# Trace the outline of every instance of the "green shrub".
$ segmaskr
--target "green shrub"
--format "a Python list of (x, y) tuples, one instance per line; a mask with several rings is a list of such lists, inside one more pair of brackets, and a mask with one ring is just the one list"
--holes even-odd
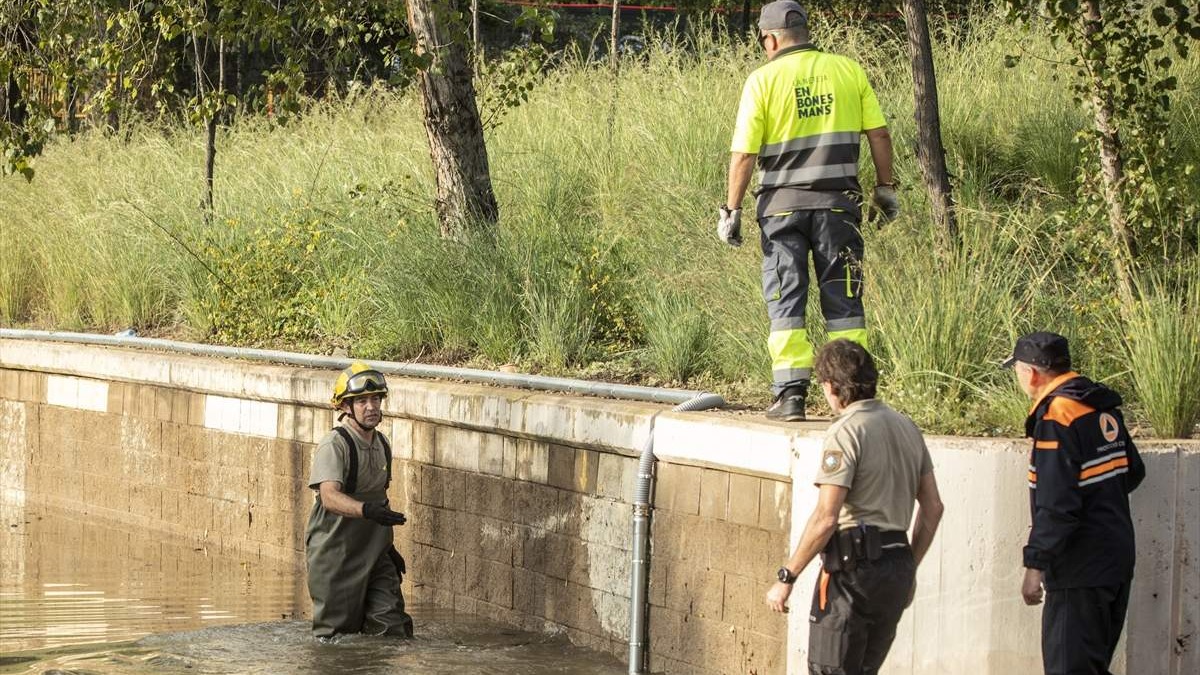
[(893, 223), (868, 243), (866, 305), (870, 334), (885, 368), (883, 388), (890, 400), (922, 422), (949, 425), (945, 413), (970, 408), (969, 401), (984, 399), (984, 385), (996, 383), (1003, 375), (996, 366), (1007, 348), (1017, 310), (1028, 301), (1028, 282), (1012, 269), (1025, 269), (1030, 263), (1019, 259), (1012, 243), (998, 223), (984, 215), (961, 212), (962, 242), (943, 249), (930, 234), (903, 229), (904, 222)]
[(318, 262), (323, 256), (336, 255), (330, 248), (329, 226), (319, 213), (298, 210), (281, 213), (267, 211), (257, 218), (258, 222), (244, 227), (236, 220), (225, 221), (226, 231), (216, 233), (198, 246), (204, 274), (191, 300), (211, 332), (211, 339), (221, 343), (262, 345), (285, 341), (307, 341), (315, 335), (314, 309), (319, 298), (336, 291), (317, 277)]
[(30, 309), (35, 297), (35, 289), (40, 283), (40, 265), (36, 263), (31, 253), (32, 245), (5, 223), (0, 223), (0, 241), (5, 242), (0, 248), (0, 324), (12, 325), (30, 316)]

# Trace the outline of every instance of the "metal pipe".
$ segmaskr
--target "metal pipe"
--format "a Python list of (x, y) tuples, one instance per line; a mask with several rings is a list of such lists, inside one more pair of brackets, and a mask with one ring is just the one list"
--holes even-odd
[[(629, 675), (638, 675), (645, 672), (647, 599), (649, 578), (651, 494), (655, 462), (653, 447), (655, 416), (652, 420), (650, 433), (639, 460), (637, 479), (633, 501), (630, 602), (629, 643)], [(721, 396), (709, 393), (702, 393), (676, 406), (673, 411), (695, 411), (724, 406), (725, 402)]]
[[(703, 392), (588, 381), (584, 380), (434, 365), (377, 361), (364, 361), (384, 373), (417, 378), (455, 380), (481, 384), (669, 404), (681, 404), (705, 395)], [(199, 344), (163, 339), (51, 331), (44, 331), (0, 328), (0, 338), (49, 341), (158, 350), (204, 356), (256, 360), (317, 368), (342, 369), (357, 359), (318, 356), (281, 351)]]

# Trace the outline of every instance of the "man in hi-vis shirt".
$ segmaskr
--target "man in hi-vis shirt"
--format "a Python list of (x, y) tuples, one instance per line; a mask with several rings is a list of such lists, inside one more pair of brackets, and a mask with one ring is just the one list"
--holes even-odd
[(810, 41), (807, 11), (794, 0), (781, 0), (764, 5), (759, 20), (759, 38), (769, 62), (753, 72), (744, 85), (732, 141), (726, 201), (719, 209), (718, 237), (735, 247), (741, 244), (741, 205), (757, 160), (760, 171), (756, 213), (763, 253), (762, 286), (770, 320), (768, 347), (772, 363), (774, 401), (765, 413), (770, 420), (803, 421), (814, 352), (805, 329), (810, 253), (814, 264), (828, 338), (846, 338), (867, 346), (862, 293), (863, 240), (860, 232), (862, 192), (858, 177), (860, 135), (866, 135), (876, 174), (873, 201), (889, 220), (900, 211), (893, 184), (891, 139), (879, 104), (862, 68), (849, 58), (820, 51)]

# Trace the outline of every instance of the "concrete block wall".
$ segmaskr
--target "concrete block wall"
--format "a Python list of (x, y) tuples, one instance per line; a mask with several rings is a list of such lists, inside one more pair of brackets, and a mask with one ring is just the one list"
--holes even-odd
[[(529, 629), (563, 631), (576, 643), (626, 657), (630, 591), (631, 505), (638, 456), (665, 406), (576, 398), (475, 386), (391, 378), (384, 427), (395, 449), (391, 501), (409, 514), (409, 525), (397, 529), (397, 545), (410, 562), (405, 591), (411, 602), (429, 602), (480, 614)], [(306, 480), (315, 444), (335, 422), (326, 402), (335, 373), (98, 347), (4, 340), (0, 342), (0, 442), (0, 487), (7, 501), (32, 500), (194, 539), (211, 548), (270, 556), (303, 567), (303, 534), (312, 499)], [(785, 553), (791, 490), (786, 475), (715, 464), (675, 453), (666, 442), (659, 501), (669, 500), (654, 521), (650, 662), (657, 673), (783, 672), (784, 620), (767, 625), (749, 590), (755, 579), (769, 578)]]
[[(393, 378), (384, 427), (394, 445), (392, 500), (411, 516), (396, 538), (410, 562), (409, 597), (480, 613), (527, 628), (564, 630), (575, 642), (626, 656), (630, 499), (638, 452), (652, 433), (658, 462), (650, 573), (649, 658), (652, 671), (672, 673), (804, 673), (808, 607), (816, 566), (799, 581), (787, 617), (767, 613), (761, 599), (816, 501), (810, 479), (819, 460), (823, 424), (778, 425), (724, 414), (675, 414), (660, 406), (538, 394), (495, 388)], [(133, 351), (0, 339), (0, 490), (5, 501), (36, 500), (193, 538), (210, 546), (277, 557), (302, 567), (303, 532), (312, 497), (305, 484), (314, 444), (334, 422), (325, 402), (334, 373)], [(1039, 608), (1025, 607), (1019, 598), (1020, 550), (1028, 529), (1025, 440), (928, 438), (947, 510), (940, 533), (918, 574), (917, 598), (902, 622), (884, 673), (1039, 673)], [(1149, 478), (1131, 498), (1140, 549), (1126, 632), (1113, 672), (1131, 675), (1178, 675), (1200, 672), (1200, 442), (1141, 442)]]

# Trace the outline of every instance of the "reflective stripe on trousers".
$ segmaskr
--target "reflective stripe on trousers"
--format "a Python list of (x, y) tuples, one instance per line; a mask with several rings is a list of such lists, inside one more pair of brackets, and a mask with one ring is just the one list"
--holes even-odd
[(763, 292), (771, 322), (768, 349), (772, 360), (773, 390), (776, 395), (786, 388), (811, 379), (814, 351), (805, 329), (808, 289), (809, 285), (808, 260), (811, 251), (819, 289), (821, 306), (829, 339), (848, 338), (866, 347), (865, 321), (862, 300), (862, 274), (863, 244), (857, 216), (844, 211), (823, 209), (796, 211), (759, 219), (763, 254), (762, 273)]

